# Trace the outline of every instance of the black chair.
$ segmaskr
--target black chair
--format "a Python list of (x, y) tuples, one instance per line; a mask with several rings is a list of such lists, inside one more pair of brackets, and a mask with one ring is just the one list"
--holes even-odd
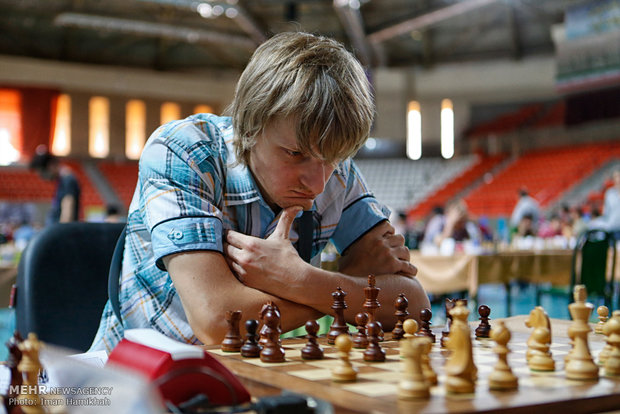
[(587, 230), (578, 240), (574, 252), (572, 260), (571, 281), (571, 288), (576, 284), (584, 284), (589, 296), (593, 296), (602, 297), (606, 306), (611, 309), (611, 304), (614, 292), (616, 249), (616, 241), (612, 233), (601, 230)]
[(80, 351), (86, 351), (91, 344), (97, 330), (102, 311), (108, 296), (108, 274), (111, 260), (116, 243), (125, 225), (124, 223), (76, 223), (56, 224), (45, 228), (32, 239), (22, 254), (18, 269), (16, 298), (15, 303), (17, 322), (17, 329), (24, 337), (30, 332), (35, 332), (42, 341)]
[(614, 292), (616, 250), (615, 246), (616, 242), (613, 234), (602, 230), (595, 229), (587, 231), (578, 238), (572, 257), (570, 286), (566, 287), (553, 286), (549, 288), (538, 287), (536, 302), (539, 306), (541, 294), (562, 295), (568, 295), (569, 303), (573, 302), (573, 289), (576, 284), (581, 284), (585, 285), (589, 297), (595, 297), (602, 300), (607, 307), (611, 309)]

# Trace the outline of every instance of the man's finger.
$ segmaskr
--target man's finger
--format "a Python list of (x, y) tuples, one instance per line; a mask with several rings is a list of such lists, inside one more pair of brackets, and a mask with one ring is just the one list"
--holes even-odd
[(292, 206), (294, 207), (289, 207), (283, 210), (282, 211), (279, 221), (273, 233), (268, 238), (276, 237), (274, 238), (288, 239), (289, 237), (291, 227), (296, 215), (303, 209), (299, 206)]
[(252, 236), (245, 235), (241, 233), (232, 230), (228, 230), (226, 233), (226, 242), (238, 248), (242, 248), (244, 245), (244, 241), (251, 237)]

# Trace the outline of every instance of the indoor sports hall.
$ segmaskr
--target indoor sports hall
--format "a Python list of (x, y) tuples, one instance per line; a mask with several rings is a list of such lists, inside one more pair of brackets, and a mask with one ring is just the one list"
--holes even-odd
[[(299, 0), (0, 0), (0, 343), (0, 390), (7, 412), (14, 412), (10, 399), (51, 412), (49, 396), (11, 395), (10, 384), (55, 386), (53, 372), (42, 359), (32, 373), (18, 368), (15, 349), (51, 346), (81, 354), (104, 343), (108, 351), (92, 355), (101, 370), (108, 356), (130, 366), (138, 362), (113, 350), (119, 340), (131, 352), (153, 356), (160, 341), (182, 340), (222, 363), (223, 390), (258, 403), (266, 387), (315, 398), (321, 403), (302, 412), (510, 412), (539, 412), (572, 407), (579, 412), (620, 411), (620, 382), (606, 378), (604, 361), (600, 363), (600, 380), (594, 388), (528, 400), (520, 392), (490, 401), (479, 395), (496, 358), (486, 345), (463, 338), (457, 353), (469, 347), (479, 364), (475, 395), (462, 407), (445, 396), (443, 371), (426, 397), (403, 397), (401, 378), (363, 387), (359, 375), (372, 379), (372, 365), (355, 365), (367, 355), (334, 344), (333, 330), (383, 337), (370, 323), (387, 315), (386, 342), (408, 317), (417, 320), (417, 337), (426, 321), (437, 336), (453, 322), (452, 309), (474, 329), (483, 321), (505, 321), (521, 354), (533, 340), (524, 322), (541, 305), (565, 348), (589, 337), (597, 354), (605, 346), (616, 348), (620, 373), (620, 330), (605, 340), (602, 325), (620, 319), (620, 203), (620, 3), (614, 0)], [(338, 139), (348, 134), (346, 122), (363, 118), (359, 88), (352, 89), (346, 105), (332, 96), (343, 59), (324, 64), (319, 50), (310, 66), (323, 67), (330, 81), (318, 102), (299, 94), (306, 115), (283, 115), (282, 103), (260, 94), (243, 110), (236, 101), (263, 85), (251, 63), (270, 39), (290, 31), (335, 40), (361, 71), (352, 71), (369, 90), (369, 131), (348, 156), (327, 158), (325, 144), (299, 140), (305, 127), (315, 139), (321, 106), (334, 105), (328, 128), (340, 128)], [(202, 291), (171, 275), (177, 252), (206, 252), (219, 258), (196, 267), (195, 280), (221, 270), (238, 285), (273, 299), (253, 315), (235, 316), (233, 307), (193, 313), (193, 307), (244, 299), (231, 285), (206, 299), (187, 299)], [(309, 368), (302, 353), (303, 346), (323, 346), (351, 383), (351, 368), (359, 372), (353, 386), (333, 389), (327, 365), (317, 366), (322, 372), (290, 375)], [(255, 140), (276, 129), (281, 160), (259, 162), (260, 139), (240, 152), (238, 130), (257, 120), (257, 107), (273, 110), (265, 124), (251, 125)], [(252, 330), (275, 363), (289, 361), (271, 370), (256, 359), (257, 375), (241, 357), (230, 358), (213, 337), (249, 344)], [(310, 204), (287, 222), (287, 207), (272, 194), (280, 184), (313, 174), (320, 167), (325, 176), (318, 191), (299, 183), (293, 193)], [(306, 276), (289, 253), (324, 275), (338, 275), (362, 285), (357, 291), (342, 292), (340, 283), (307, 282), (299, 289), (288, 280)], [(180, 399), (159, 383), (166, 407), (132, 396), (143, 412), (186, 412)], [(406, 279), (428, 300), (428, 306), (409, 296), (409, 312), (390, 281)], [(217, 405), (209, 394), (206, 412), (277, 411), (227, 401)], [(552, 380), (526, 377), (527, 365), (514, 369), (524, 391)], [(265, 247), (278, 234), (285, 239), (264, 255), (243, 237), (258, 237)], [(189, 118), (198, 139), (185, 151), (180, 137)], [(386, 364), (399, 365), (407, 351), (389, 343)], [(556, 373), (568, 369), (573, 350), (555, 353)], [(302, 70), (302, 63), (266, 63), (264, 71)], [(260, 270), (251, 270), (246, 252), (271, 257)], [(212, 322), (219, 315), (217, 335), (196, 329), (199, 317)], [(288, 272), (278, 296), (265, 285), (281, 272)], [(402, 268), (383, 272), (379, 260), (386, 251)], [(381, 235), (379, 247), (364, 243), (382, 224), (391, 230)], [(305, 322), (291, 305), (306, 306), (313, 323)], [(283, 100), (302, 80), (298, 79), (279, 90)], [(154, 331), (142, 337), (124, 335), (135, 327)], [(117, 391), (126, 379), (104, 377), (94, 388), (113, 380)], [(278, 129), (277, 117), (303, 125)], [(87, 408), (105, 412), (100, 394)], [(326, 291), (316, 308), (303, 300)], [(432, 366), (440, 364), (438, 348), (429, 349)], [(152, 384), (142, 381), (137, 388), (151, 396)], [(599, 336), (574, 332), (599, 326)], [(428, 308), (433, 317), (424, 322), (418, 308)], [(582, 402), (589, 391), (595, 396), (591, 407)], [(203, 282), (200, 288), (216, 290), (216, 282)], [(489, 306), (490, 315), (479, 314), (479, 305)], [(65, 401), (64, 412), (81, 412)], [(94, 384), (97, 372), (83, 372)], [(40, 342), (25, 343), (34, 332)], [(144, 311), (144, 322), (130, 322)], [(259, 164), (273, 173), (259, 173)], [(262, 385), (254, 390), (245, 380)], [(249, 178), (238, 178), (237, 167)], [(186, 184), (183, 174), (195, 174)]]

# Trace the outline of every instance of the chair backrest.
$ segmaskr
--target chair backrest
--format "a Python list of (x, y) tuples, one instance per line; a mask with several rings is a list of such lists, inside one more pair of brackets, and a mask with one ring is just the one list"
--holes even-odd
[[(613, 295), (612, 281), (614, 280), (615, 261), (616, 251), (614, 234), (601, 230), (589, 230), (580, 237), (576, 245), (573, 256), (572, 277), (573, 284), (581, 284), (585, 285), (589, 295), (603, 296), (607, 305), (609, 306)], [(608, 278), (608, 271), (611, 271), (610, 277)], [(579, 266), (578, 256), (581, 260)]]
[(76, 223), (56, 224), (45, 228), (34, 237), (23, 252), (18, 268), (16, 303), (17, 329), (23, 336), (35, 331), (41, 340), (83, 352), (88, 349), (96, 333), (104, 305), (108, 297), (108, 272), (115, 245), (125, 223)]

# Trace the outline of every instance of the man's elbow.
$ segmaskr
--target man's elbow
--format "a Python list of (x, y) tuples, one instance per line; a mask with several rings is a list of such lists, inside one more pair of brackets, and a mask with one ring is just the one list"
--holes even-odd
[(214, 314), (201, 317), (202, 318), (188, 318), (194, 334), (199, 341), (206, 345), (213, 345), (220, 344), (223, 340), (227, 329), (227, 325), (224, 317), (218, 318), (218, 315)]

